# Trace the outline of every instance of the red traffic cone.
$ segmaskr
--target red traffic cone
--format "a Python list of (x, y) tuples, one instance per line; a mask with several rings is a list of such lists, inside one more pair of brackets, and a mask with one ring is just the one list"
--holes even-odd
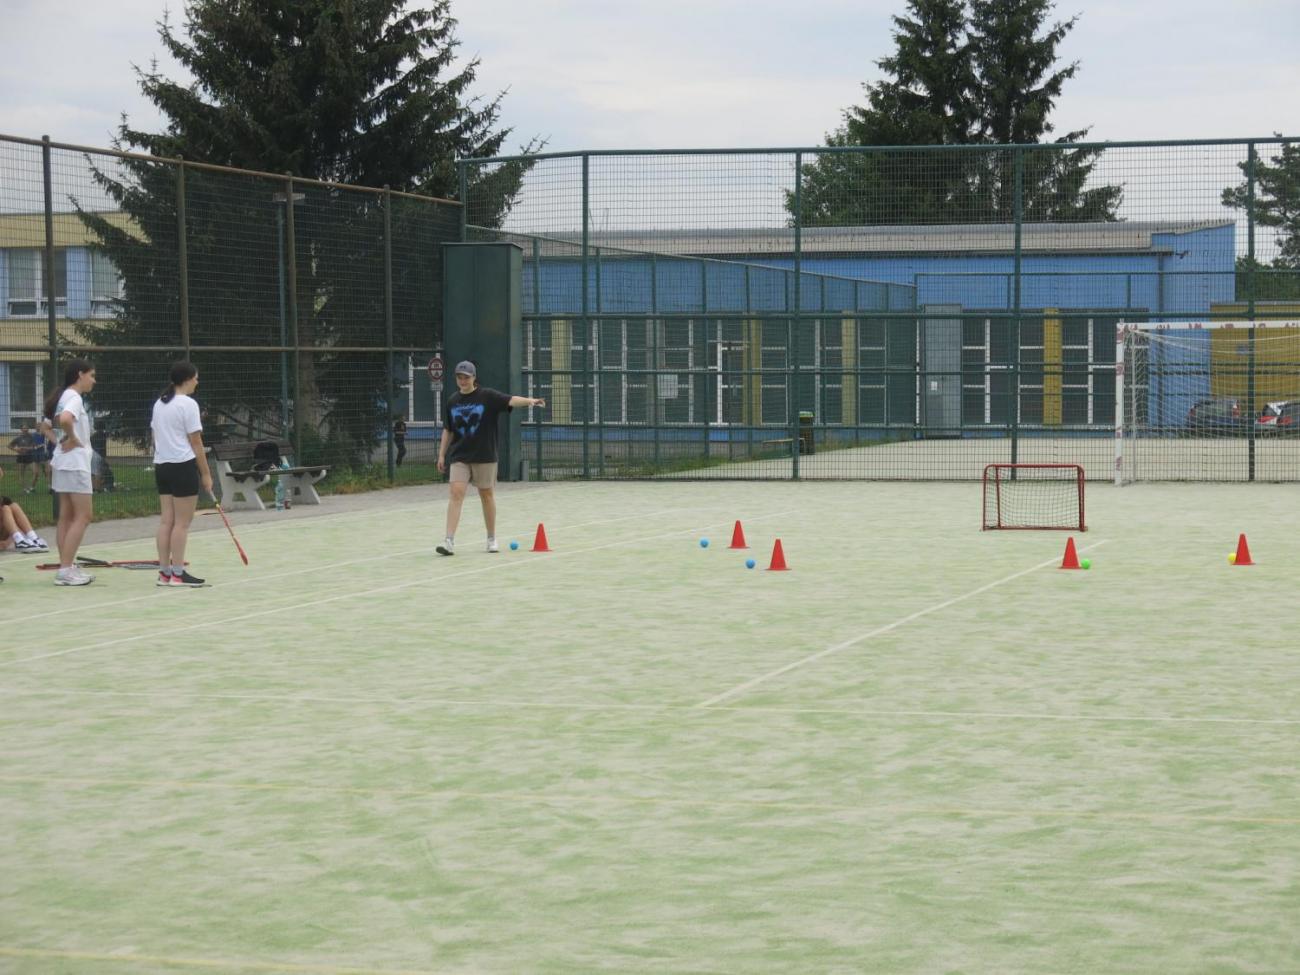
[(1067, 539), (1067, 543), (1062, 563), (1060, 569), (1079, 569), (1081, 568), (1078, 558), (1074, 541), (1072, 537)]
[(1239, 535), (1239, 539), (1235, 557), (1233, 564), (1239, 566), (1256, 564), (1252, 561), (1246, 537), (1243, 533)]
[(786, 563), (780, 538), (775, 541), (775, 542), (768, 571), (790, 571)]
[(734, 526), (730, 549), (747, 549), (748, 547), (745, 540), (743, 531), (741, 521), (737, 520)]
[(532, 550), (534, 552), (550, 552), (548, 545), (545, 529), (543, 523), (539, 523), (536, 533), (535, 540)]

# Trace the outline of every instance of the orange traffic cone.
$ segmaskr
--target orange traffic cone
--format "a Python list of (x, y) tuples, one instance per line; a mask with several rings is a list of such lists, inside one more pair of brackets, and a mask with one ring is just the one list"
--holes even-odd
[(1243, 533), (1239, 535), (1239, 539), (1235, 557), (1233, 564), (1239, 566), (1256, 564), (1252, 561), (1246, 537)]
[(790, 571), (786, 563), (781, 542), (778, 538), (775, 542), (768, 571)]
[(748, 549), (744, 536), (741, 521), (737, 520), (734, 526), (730, 549)]
[(1078, 558), (1074, 541), (1072, 537), (1068, 539), (1062, 563), (1060, 569), (1079, 569), (1081, 568)]
[(532, 550), (534, 552), (550, 552), (548, 545), (545, 529), (543, 523), (539, 523), (536, 533), (535, 540)]

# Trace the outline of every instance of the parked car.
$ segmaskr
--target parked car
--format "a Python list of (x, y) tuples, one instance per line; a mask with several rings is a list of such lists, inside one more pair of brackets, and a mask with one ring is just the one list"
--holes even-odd
[(1300, 401), (1290, 401), (1281, 404), (1278, 412), (1272, 423), (1267, 428), (1271, 435), (1282, 435), (1291, 436), (1300, 435)]
[(1275, 433), (1277, 421), (1288, 401), (1276, 401), (1267, 403), (1255, 421), (1255, 429), (1257, 434)]
[(1189, 433), (1200, 435), (1227, 435), (1248, 433), (1250, 423), (1242, 418), (1239, 401), (1234, 397), (1213, 397), (1197, 401), (1188, 411), (1186, 425)]

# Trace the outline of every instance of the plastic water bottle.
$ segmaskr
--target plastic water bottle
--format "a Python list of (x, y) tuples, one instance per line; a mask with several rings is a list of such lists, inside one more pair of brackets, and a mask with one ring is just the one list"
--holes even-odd
[[(277, 496), (277, 501), (281, 510), (289, 510), (291, 506), (292, 497), (286, 493), (282, 478), (276, 478)], [(286, 458), (281, 457), (280, 464), (281, 469), (289, 469), (290, 466)]]

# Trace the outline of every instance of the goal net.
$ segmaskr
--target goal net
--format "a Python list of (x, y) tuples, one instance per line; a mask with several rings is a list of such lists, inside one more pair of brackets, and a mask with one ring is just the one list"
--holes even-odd
[(1083, 467), (1075, 464), (989, 464), (983, 470), (983, 530), (1035, 529), (1086, 530), (1084, 507), (1085, 480)]
[(1114, 483), (1125, 484), (1140, 480), (1281, 481), (1300, 480), (1300, 441), (1292, 436), (1300, 433), (1300, 321), (1271, 321), (1265, 322), (1157, 323), (1122, 323), (1117, 327)]

